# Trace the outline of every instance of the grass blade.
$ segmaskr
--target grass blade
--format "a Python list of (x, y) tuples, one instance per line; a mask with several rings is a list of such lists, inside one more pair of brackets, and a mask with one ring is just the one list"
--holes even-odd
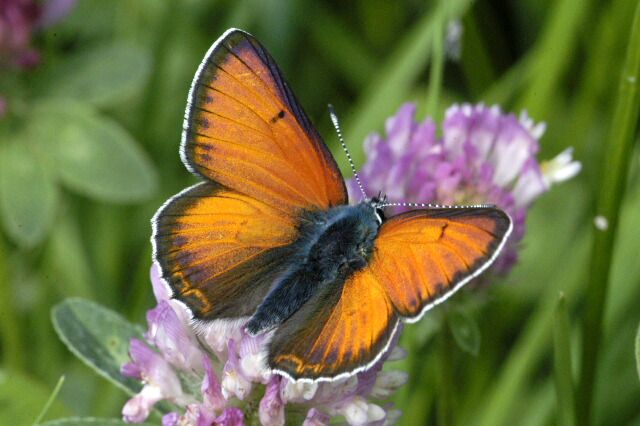
[(47, 413), (52, 404), (55, 400), (65, 380), (65, 376), (63, 374), (59, 379), (50, 396), (43, 407), (43, 408), (34, 422), (34, 424), (39, 424)]
[(604, 171), (597, 204), (597, 214), (607, 219), (608, 228), (596, 231), (592, 247), (585, 313), (582, 329), (582, 360), (577, 404), (578, 424), (589, 425), (591, 421), (593, 396), (600, 341), (601, 341), (603, 316), (609, 282), (609, 275), (621, 203), (623, 198), (638, 120), (638, 112), (640, 101), (638, 94), (638, 81), (640, 74), (640, 2), (636, 8), (633, 24), (628, 45), (626, 61), (620, 79), (619, 93), (611, 125), (604, 166)]
[(565, 294), (561, 292), (556, 305), (554, 335), (554, 375), (557, 398), (557, 412), (558, 420), (557, 424), (561, 426), (573, 426), (575, 423), (574, 404), (574, 391), (572, 378), (570, 328)]

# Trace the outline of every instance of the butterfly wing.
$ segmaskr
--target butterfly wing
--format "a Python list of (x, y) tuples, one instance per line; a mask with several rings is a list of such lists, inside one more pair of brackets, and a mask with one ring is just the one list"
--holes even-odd
[(488, 267), (496, 257), (511, 231), (511, 220), (503, 211), (490, 207), (417, 210), (398, 215), (383, 223), (375, 243), (374, 253), (367, 266), (353, 274), (342, 283), (337, 282), (323, 289), (277, 329), (269, 346), (268, 361), (269, 368), (293, 378), (313, 380), (332, 379), (366, 369), (373, 365), (385, 351), (400, 319), (411, 322), (418, 319), (427, 309), (444, 300), (472, 278)]
[(511, 231), (512, 226), (510, 217), (501, 210), (489, 207), (451, 208), (413, 210), (393, 217), (381, 226), (375, 245), (375, 250), (370, 266), (391, 300), (397, 313), (405, 320), (411, 322), (418, 320), (426, 310), (445, 300), (466, 283), (484, 270), (495, 260)]
[(155, 214), (153, 231), (154, 258), (159, 262), (164, 278), (173, 290), (173, 296), (187, 304), (196, 319), (212, 319), (235, 318), (251, 315), (266, 295), (273, 280), (286, 266), (286, 260), (290, 258), (289, 246), (296, 237), (295, 224), (292, 219), (277, 209), (261, 201), (211, 182), (202, 182), (174, 196)]
[(277, 329), (269, 345), (267, 362), (271, 369), (294, 379), (320, 380), (325, 379), (335, 379), (369, 367), (375, 362), (380, 354), (384, 353), (399, 321), (392, 304), (381, 284), (369, 268), (363, 268), (342, 282), (336, 282), (320, 290), (308, 302)]
[(239, 30), (229, 30), (210, 48), (196, 73), (188, 98), (181, 149), (181, 156), (187, 168), (207, 181), (172, 197), (154, 216), (154, 258), (159, 262), (165, 279), (173, 289), (174, 296), (185, 303), (198, 319), (236, 318), (251, 315), (264, 298), (274, 280), (293, 261), (289, 245), (296, 239), (299, 213), (303, 210), (324, 209), (348, 201), (343, 179), (332, 156), (293, 94), (270, 55), (252, 36)]
[(293, 212), (303, 209), (324, 209), (347, 202), (347, 194), (343, 178), (332, 156), (295, 97), (272, 58), (256, 39), (242, 31), (233, 29), (226, 32), (210, 49), (196, 73), (189, 95), (181, 150), (183, 161), (192, 172), (268, 204)]

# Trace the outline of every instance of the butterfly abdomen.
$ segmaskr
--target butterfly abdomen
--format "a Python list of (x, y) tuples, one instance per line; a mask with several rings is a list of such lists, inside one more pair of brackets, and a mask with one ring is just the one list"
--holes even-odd
[(331, 285), (339, 289), (341, 285), (349, 276), (366, 266), (373, 251), (373, 246), (379, 225), (373, 209), (367, 204), (363, 203), (355, 206), (341, 206), (325, 211), (309, 213), (302, 218), (299, 239), (294, 245), (299, 264), (294, 266), (275, 283), (268, 295), (258, 308), (246, 326), (250, 334), (257, 334), (276, 327), (292, 315), (322, 287)]

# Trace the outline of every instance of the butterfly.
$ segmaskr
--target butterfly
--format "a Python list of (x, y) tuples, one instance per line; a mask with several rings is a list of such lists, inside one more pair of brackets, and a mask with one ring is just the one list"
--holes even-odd
[(382, 357), (401, 322), (416, 322), (429, 309), (442, 302), (483, 271), (495, 260), (513, 228), (509, 215), (492, 206), (429, 208), (417, 209), (386, 218), (383, 209), (385, 201), (375, 197), (350, 205), (344, 180), (328, 148), (302, 108), (272, 57), (254, 37), (239, 29), (229, 29), (210, 48), (196, 72), (188, 97), (180, 154), (185, 167), (202, 180), (172, 197), (159, 209), (152, 220), (154, 256), (175, 299), (185, 303), (197, 324), (243, 324), (247, 333), (269, 335), (265, 361), (271, 371), (299, 381), (335, 380), (368, 369)]

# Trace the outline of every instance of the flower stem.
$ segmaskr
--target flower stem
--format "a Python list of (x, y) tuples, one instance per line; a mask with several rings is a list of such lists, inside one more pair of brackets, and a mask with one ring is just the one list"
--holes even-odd
[(574, 392), (572, 376), (570, 330), (568, 313), (565, 294), (560, 293), (556, 307), (554, 333), (554, 372), (557, 400), (557, 407), (558, 425), (565, 426), (571, 426), (575, 425), (574, 398)]
[(431, 61), (429, 88), (427, 99), (427, 114), (433, 117), (437, 116), (443, 76), (444, 60), (444, 55), (443, 34), (446, 23), (446, 14), (444, 10), (446, 6), (446, 2), (441, 2), (435, 11), (436, 17), (434, 21), (434, 25), (432, 42)]
[(455, 348), (451, 331), (448, 324), (448, 319), (445, 311), (443, 315), (442, 327), (439, 334), (440, 362), (438, 367), (440, 373), (440, 377), (438, 393), (438, 425), (450, 425), (454, 424), (453, 413), (454, 413), (453, 400), (453, 384), (454, 380), (453, 373), (453, 356)]
[(59, 379), (51, 394), (33, 424), (35, 425), (40, 423), (43, 419), (47, 413), (51, 406), (55, 400), (65, 380), (65, 376), (63, 374)]
[(628, 46), (626, 60), (621, 76), (618, 97), (611, 125), (605, 160), (597, 206), (597, 214), (605, 218), (608, 223), (606, 229), (596, 230), (592, 248), (585, 312), (582, 328), (582, 359), (579, 391), (577, 397), (578, 424), (587, 425), (591, 424), (592, 407), (598, 355), (602, 332), (603, 316), (609, 282), (609, 276), (621, 202), (623, 197), (638, 119), (639, 98), (638, 93), (638, 82), (640, 75), (640, 2), (636, 8)]

